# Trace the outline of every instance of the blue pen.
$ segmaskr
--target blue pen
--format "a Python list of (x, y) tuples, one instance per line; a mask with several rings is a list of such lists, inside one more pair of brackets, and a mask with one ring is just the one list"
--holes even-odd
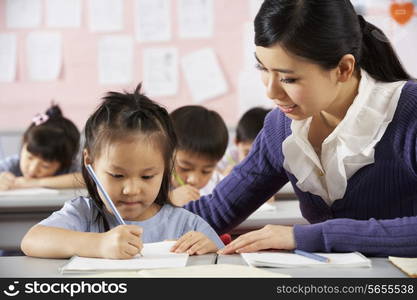
[(312, 253), (297, 249), (293, 252), (299, 255), (319, 261), (324, 262), (330, 262), (330, 259), (326, 257)]
[(86, 168), (92, 178), (96, 184), (98, 188), (104, 196), (105, 200), (110, 207), (119, 224), (124, 225), (126, 224), (117, 210), (113, 202), (108, 194), (105, 190), (95, 173), (93, 169), (89, 163), (87, 166), (86, 164)]

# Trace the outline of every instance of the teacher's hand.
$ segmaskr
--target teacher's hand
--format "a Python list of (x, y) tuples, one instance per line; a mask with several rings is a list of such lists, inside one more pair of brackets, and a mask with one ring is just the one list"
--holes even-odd
[(229, 254), (236, 253), (253, 252), (261, 250), (270, 249), (291, 250), (295, 249), (295, 243), (293, 230), (292, 226), (271, 225), (267, 225), (259, 230), (254, 231), (244, 234), (240, 236), (229, 244), (224, 248), (218, 251), (219, 254)]

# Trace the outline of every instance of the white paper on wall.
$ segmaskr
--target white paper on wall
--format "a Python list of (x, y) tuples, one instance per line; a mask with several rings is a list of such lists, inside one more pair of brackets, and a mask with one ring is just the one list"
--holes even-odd
[(46, 0), (46, 22), (47, 26), (54, 27), (80, 27), (81, 21), (81, 0)]
[(26, 52), (28, 71), (29, 78), (32, 80), (45, 81), (55, 80), (59, 77), (62, 65), (62, 47), (61, 34), (54, 32), (32, 32), (27, 36), (26, 45)]
[(213, 0), (179, 0), (178, 5), (179, 33), (180, 38), (205, 38), (213, 36)]
[(264, 1), (265, 0), (248, 0), (249, 2), (249, 6), (250, 20), (253, 21), (257, 14), (261, 5)]
[(240, 117), (244, 113), (251, 108), (259, 106), (267, 108), (275, 108), (274, 103), (267, 97), (266, 93), (266, 89), (262, 82), (261, 77), (258, 70), (254, 69), (243, 70), (239, 75), (238, 82), (238, 88), (239, 113)]
[(42, 4), (41, 0), (7, 0), (5, 4), (6, 6), (6, 27), (11, 28), (31, 28), (39, 26), (41, 24), (42, 8)]
[(244, 61), (243, 65), (245, 70), (248, 69), (253, 69), (257, 63), (256, 59), (255, 58), (255, 51), (256, 49), (254, 41), (254, 31), (253, 22), (246, 22), (243, 26), (243, 39)]
[(1, 33), (0, 36), (0, 82), (14, 82), (16, 75), (16, 56), (17, 46), (16, 37), (14, 34), (6, 33)]
[(98, 50), (98, 64), (99, 84), (129, 84), (132, 80), (133, 56), (133, 40), (131, 36), (125, 35), (110, 35), (102, 37), (99, 41)]
[(199, 103), (223, 95), (228, 91), (228, 87), (221, 69), (213, 49), (209, 48), (205, 48), (191, 53), (185, 56), (181, 60), (181, 66), (188, 86), (191, 92), (194, 102)]
[(144, 72), (143, 70), (144, 78), (144, 87), (147, 93), (151, 96), (169, 96), (177, 94), (178, 90), (178, 57), (177, 48), (149, 48), (144, 50), (143, 58)]
[(136, 0), (135, 5), (135, 27), (136, 39), (141, 42), (167, 41), (171, 39), (171, 23), (170, 0)]
[(89, 20), (90, 30), (93, 32), (110, 32), (119, 31), (123, 29), (123, 0), (89, 0)]

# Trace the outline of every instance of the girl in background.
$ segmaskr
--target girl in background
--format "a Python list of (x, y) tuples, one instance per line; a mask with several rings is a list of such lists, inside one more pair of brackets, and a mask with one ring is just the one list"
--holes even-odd
[(52, 188), (75, 188), (84, 186), (81, 179), (80, 166), (79, 162), (76, 158), (79, 150), (79, 144), (80, 134), (73, 122), (63, 116), (61, 109), (58, 105), (53, 104), (44, 114), (39, 114), (34, 117), (30, 126), (23, 134), (21, 152), (0, 162), (0, 190), (41, 187)]

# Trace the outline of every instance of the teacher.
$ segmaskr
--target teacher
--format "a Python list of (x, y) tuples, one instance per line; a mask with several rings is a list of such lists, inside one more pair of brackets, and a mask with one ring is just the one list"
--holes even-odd
[(219, 234), (228, 232), (244, 220), (290, 180), (299, 199), (302, 215), (312, 224), (290, 226), (268, 225), (261, 229), (240, 236), (224, 248), (220, 253), (250, 252), (265, 249), (300, 249), (308, 251), (339, 252), (358, 251), (371, 256), (417, 256), (417, 85), (405, 71), (387, 38), (382, 31), (356, 14), (349, 0), (265, 0), (254, 21), (255, 29), (256, 59), (268, 96), (278, 106), (267, 117), (248, 157), (233, 170), (215, 189), (212, 194), (189, 203), (184, 207), (203, 217)]

